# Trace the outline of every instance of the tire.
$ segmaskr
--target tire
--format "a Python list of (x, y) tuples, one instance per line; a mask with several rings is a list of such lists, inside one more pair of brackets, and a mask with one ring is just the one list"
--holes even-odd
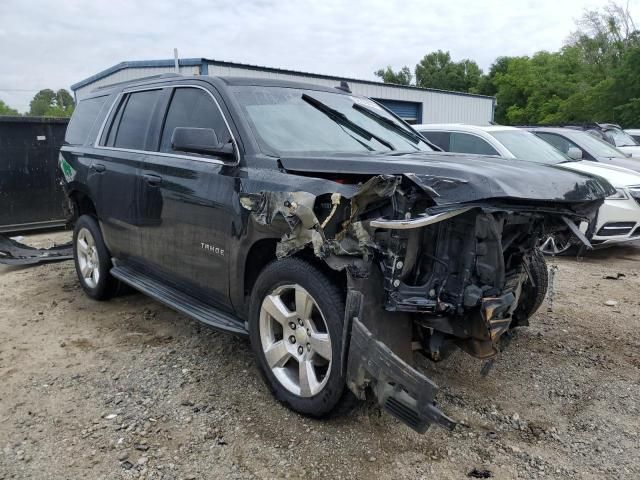
[(109, 274), (112, 267), (111, 257), (104, 243), (100, 228), (95, 218), (89, 215), (81, 215), (76, 222), (73, 237), (74, 260), (76, 272), (82, 288), (87, 295), (96, 300), (106, 300), (112, 297), (118, 290), (119, 282)]
[[(329, 414), (341, 401), (345, 394), (346, 386), (341, 356), (344, 301), (341, 291), (325, 274), (308, 262), (294, 257), (272, 262), (261, 272), (252, 290), (249, 313), (249, 327), (251, 344), (264, 379), (275, 397), (290, 409), (307, 416), (323, 417)], [(311, 305), (306, 310), (303, 305)]]
[(547, 292), (548, 286), (548, 271), (545, 258), (542, 252), (538, 249), (534, 249), (529, 257), (528, 266), (531, 277), (525, 281), (523, 285), (520, 303), (514, 313), (513, 327), (519, 326), (528, 325), (528, 319), (535, 314), (543, 302)]

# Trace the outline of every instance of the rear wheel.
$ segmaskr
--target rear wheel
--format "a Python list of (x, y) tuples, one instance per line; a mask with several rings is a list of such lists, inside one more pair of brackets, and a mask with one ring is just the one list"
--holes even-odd
[(105, 300), (111, 298), (118, 288), (119, 282), (109, 274), (112, 265), (111, 258), (102, 238), (100, 228), (95, 218), (89, 215), (83, 215), (78, 218), (75, 226), (73, 238), (74, 254), (74, 261), (76, 270), (81, 286), (87, 295), (96, 300)]
[(278, 400), (299, 413), (318, 417), (326, 415), (340, 402), (345, 390), (345, 382), (342, 365), (342, 330), (344, 311), (344, 303), (341, 292), (331, 280), (311, 264), (300, 259), (288, 258), (270, 263), (260, 274), (253, 289), (250, 307), (250, 336), (253, 349), (266, 382)]

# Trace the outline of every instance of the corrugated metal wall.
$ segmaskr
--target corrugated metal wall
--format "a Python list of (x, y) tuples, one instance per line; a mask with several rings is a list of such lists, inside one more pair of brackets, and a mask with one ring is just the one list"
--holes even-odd
[[(441, 92), (416, 89), (404, 88), (353, 81), (348, 82), (354, 94), (375, 98), (411, 102), (417, 102), (422, 104), (422, 119), (418, 119), (418, 123), (462, 123), (486, 125), (493, 119), (493, 99), (488, 97), (478, 97)], [(320, 78), (234, 66), (219, 65), (215, 63), (208, 63), (208, 74), (216, 76), (246, 76), (295, 81), (333, 87), (339, 82), (333, 79)], [(167, 72), (174, 72), (172, 67), (151, 67), (139, 68), (125, 68), (77, 89), (76, 94), (79, 99), (97, 87), (124, 81)], [(199, 74), (199, 66), (181, 66), (180, 71), (185, 74)]]
[[(360, 83), (353, 81), (348, 82), (354, 94), (375, 98), (422, 103), (422, 120), (418, 123), (464, 123), (482, 125), (487, 125), (493, 118), (493, 98), (479, 97), (424, 90), (400, 88), (384, 85), (374, 85), (367, 83)], [(305, 82), (331, 87), (337, 86), (336, 80), (302, 76), (276, 72), (255, 70), (236, 67), (222, 66), (210, 63), (208, 69), (208, 75), (235, 76), (247, 76)]]
[[(105, 77), (77, 89), (75, 92), (77, 98), (81, 99), (96, 88), (98, 87), (135, 79), (164, 73), (175, 72), (173, 67), (147, 67), (143, 68), (127, 68), (113, 73)], [(180, 66), (180, 73), (188, 75), (195, 75), (199, 74), (200, 66)]]

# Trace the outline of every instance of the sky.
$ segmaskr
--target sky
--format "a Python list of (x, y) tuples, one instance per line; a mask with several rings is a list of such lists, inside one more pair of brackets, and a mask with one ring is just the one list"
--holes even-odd
[[(0, 100), (23, 112), (29, 109), (29, 101), (38, 90), (63, 88), (122, 61), (173, 58), (173, 48), (177, 47), (181, 58), (199, 57), (356, 78), (375, 80), (374, 71), (388, 65), (397, 68), (407, 65), (412, 69), (425, 54), (438, 49), (449, 50), (454, 60), (469, 58), (475, 61), (486, 71), (497, 56), (529, 55), (541, 50), (556, 50), (562, 47), (585, 8), (598, 8), (606, 5), (606, 1), (588, 0), (487, 0), (481, 1), (354, 0), (350, 1), (240, 0), (90, 0), (0, 0)], [(640, 11), (640, 0), (631, 0), (631, 11)]]

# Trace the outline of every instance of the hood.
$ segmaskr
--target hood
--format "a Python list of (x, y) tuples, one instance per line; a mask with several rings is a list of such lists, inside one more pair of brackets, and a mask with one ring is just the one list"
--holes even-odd
[(632, 157), (636, 158), (640, 158), (640, 145), (636, 146), (620, 146), (614, 147), (621, 151), (627, 154), (631, 154)]
[(577, 162), (570, 162), (559, 165), (561, 167), (567, 169), (600, 176), (609, 182), (613, 186), (617, 188), (621, 188), (632, 185), (640, 185), (640, 174), (632, 170), (614, 165), (606, 165), (595, 162), (587, 161), (581, 161)]
[(622, 167), (623, 168), (635, 171), (636, 172), (640, 172), (640, 159), (616, 157), (597, 157), (597, 163), (601, 165)]
[(467, 155), (440, 152), (411, 154), (399, 156), (387, 155), (363, 155), (284, 157), (279, 160), (288, 172), (315, 174), (323, 173), (353, 175), (393, 175), (410, 174), (413, 180), (437, 194), (433, 199), (438, 206), (492, 199), (500, 199), (557, 202), (582, 202), (602, 199), (616, 192), (607, 181), (600, 178), (570, 171), (559, 167), (528, 162), (516, 162), (498, 157)]

